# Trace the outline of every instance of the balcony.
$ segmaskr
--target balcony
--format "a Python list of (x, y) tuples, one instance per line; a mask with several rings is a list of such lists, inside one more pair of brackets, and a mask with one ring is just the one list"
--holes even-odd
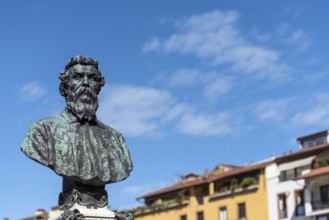
[(279, 182), (283, 182), (291, 180), (293, 180), (298, 177), (299, 176), (297, 176), (294, 174), (290, 174), (282, 175), (282, 173), (279, 177)]
[(325, 209), (329, 209), (329, 202), (316, 201), (312, 201), (312, 207), (313, 211), (321, 210)]
[(258, 184), (253, 184), (255, 185), (251, 185), (246, 187), (241, 187), (233, 189), (231, 189), (226, 191), (218, 192), (209, 196), (209, 200), (211, 200), (227, 196), (234, 194), (241, 193), (249, 191), (256, 190), (258, 189)]
[(189, 202), (188, 200), (180, 201), (171, 200), (169, 201), (165, 201), (161, 203), (148, 206), (147, 205), (134, 209), (134, 216), (137, 216), (152, 213), (156, 212), (170, 209), (179, 208), (185, 206), (186, 206), (190, 203)]
[(295, 215), (298, 216), (304, 216), (305, 214), (305, 206), (303, 205), (298, 205), (297, 207), (296, 205), (295, 211)]

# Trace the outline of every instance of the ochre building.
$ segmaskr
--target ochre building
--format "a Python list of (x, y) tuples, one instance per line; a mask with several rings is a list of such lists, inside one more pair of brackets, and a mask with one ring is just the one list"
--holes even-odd
[(145, 206), (139, 207), (134, 209), (135, 220), (215, 220), (219, 219), (224, 220), (236, 220), (240, 219), (251, 220), (264, 220), (268, 218), (268, 211), (265, 176), (265, 168), (269, 162), (264, 162), (243, 167), (232, 166), (228, 165), (219, 165), (211, 172), (206, 172), (202, 175), (198, 176), (192, 173), (187, 175), (182, 181), (170, 187), (141, 196), (139, 199), (144, 199)]

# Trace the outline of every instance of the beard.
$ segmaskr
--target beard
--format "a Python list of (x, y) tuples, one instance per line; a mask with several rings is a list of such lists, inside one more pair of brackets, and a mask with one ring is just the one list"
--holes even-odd
[(67, 106), (70, 111), (72, 111), (75, 116), (80, 120), (85, 120), (89, 121), (93, 119), (97, 110), (98, 106), (98, 102), (97, 93), (90, 87), (81, 86), (76, 89), (76, 90), (69, 92), (66, 98)]

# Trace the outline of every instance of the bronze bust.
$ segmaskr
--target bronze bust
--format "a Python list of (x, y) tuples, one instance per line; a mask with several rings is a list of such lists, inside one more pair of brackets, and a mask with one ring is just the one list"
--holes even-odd
[(128, 177), (133, 168), (129, 151), (124, 138), (121, 133), (99, 121), (96, 117), (96, 113), (98, 106), (98, 95), (105, 82), (98, 68), (98, 62), (90, 57), (82, 56), (76, 56), (67, 63), (65, 69), (59, 76), (61, 82), (59, 88), (61, 93), (65, 98), (67, 106), (60, 114), (35, 122), (31, 125), (20, 149), (30, 158), (50, 168), (63, 178), (63, 191), (60, 197), (59, 204), (70, 207), (67, 201), (72, 199), (78, 193), (81, 197), (82, 203), (97, 206), (103, 206), (107, 204), (107, 195), (105, 189), (105, 184), (117, 182), (122, 180)]

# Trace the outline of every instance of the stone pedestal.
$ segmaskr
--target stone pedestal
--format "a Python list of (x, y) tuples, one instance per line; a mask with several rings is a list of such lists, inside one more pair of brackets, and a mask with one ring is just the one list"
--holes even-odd
[[(76, 204), (73, 205), (69, 210), (72, 214), (76, 211), (74, 210), (78, 210), (82, 217), (80, 218), (83, 220), (115, 220), (115, 213), (111, 211), (106, 207), (101, 208), (97, 208), (82, 206), (76, 203)], [(61, 212), (57, 215), (49, 218), (48, 220), (62, 220), (63, 218), (62, 213), (63, 215), (64, 211), (59, 211)], [(76, 218), (71, 218), (74, 219)]]
[(59, 196), (59, 200), (60, 210), (55, 216), (48, 216), (51, 217), (47, 220), (133, 220), (133, 215), (127, 211), (123, 211), (116, 213), (109, 210), (107, 206), (108, 204), (108, 195), (105, 189), (105, 185), (96, 186), (88, 185), (78, 182), (76, 182), (68, 178), (63, 178), (63, 189)]

